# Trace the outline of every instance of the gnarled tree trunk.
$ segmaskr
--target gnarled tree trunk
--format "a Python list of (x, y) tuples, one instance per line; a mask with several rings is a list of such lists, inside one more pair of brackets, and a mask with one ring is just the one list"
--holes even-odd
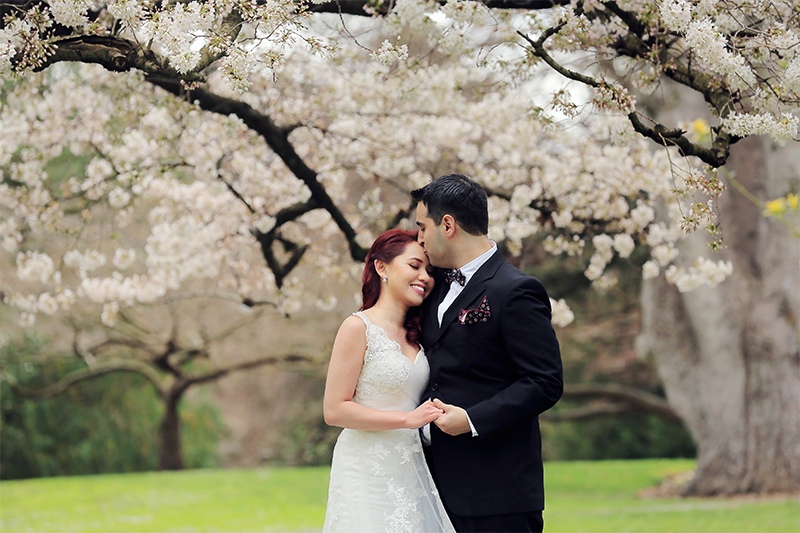
[[(686, 494), (703, 495), (795, 491), (800, 489), (800, 359), (798, 317), (800, 313), (800, 243), (787, 229), (762, 215), (761, 209), (732, 188), (725, 195), (721, 208), (726, 250), (713, 259), (731, 259), (735, 273), (715, 289), (704, 288), (683, 294), (660, 277), (643, 283), (643, 330), (638, 347), (641, 353), (653, 357), (665, 387), (669, 403), (684, 419), (698, 446), (697, 474), (686, 490)], [(735, 173), (735, 179), (761, 200), (772, 199), (797, 190), (800, 182), (800, 162), (794, 146), (777, 152), (765, 139), (749, 138), (735, 145), (727, 167)], [(685, 251), (701, 252), (706, 245), (705, 235), (695, 235), (681, 244)]]
[(182, 470), (184, 467), (180, 439), (180, 420), (178, 411), (179, 403), (187, 387), (174, 386), (164, 394), (164, 412), (159, 427), (159, 470)]

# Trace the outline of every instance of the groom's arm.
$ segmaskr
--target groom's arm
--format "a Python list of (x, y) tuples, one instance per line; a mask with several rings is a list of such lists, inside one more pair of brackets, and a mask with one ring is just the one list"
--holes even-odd
[(563, 393), (563, 372), (559, 346), (551, 321), (551, 310), (548, 296), (542, 284), (534, 278), (526, 277), (512, 290), (504, 303), (500, 314), (502, 339), (509, 357), (519, 377), (508, 386), (491, 397), (469, 408), (466, 412), (480, 438), (490, 438), (523, 421), (530, 420), (555, 405)]

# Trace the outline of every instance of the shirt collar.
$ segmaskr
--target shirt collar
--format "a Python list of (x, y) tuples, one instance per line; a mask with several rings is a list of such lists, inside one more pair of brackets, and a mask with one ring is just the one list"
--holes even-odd
[(492, 247), (488, 251), (464, 265), (460, 269), (461, 273), (466, 277), (465, 286), (472, 276), (497, 250), (497, 246), (494, 241), (490, 241)]

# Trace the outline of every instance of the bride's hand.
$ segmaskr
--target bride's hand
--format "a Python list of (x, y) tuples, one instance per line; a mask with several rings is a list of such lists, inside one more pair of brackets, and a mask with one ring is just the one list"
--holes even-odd
[(432, 401), (427, 401), (423, 403), (413, 411), (408, 414), (408, 427), (414, 429), (422, 427), (429, 423), (434, 421), (444, 414), (445, 411), (435, 406)]

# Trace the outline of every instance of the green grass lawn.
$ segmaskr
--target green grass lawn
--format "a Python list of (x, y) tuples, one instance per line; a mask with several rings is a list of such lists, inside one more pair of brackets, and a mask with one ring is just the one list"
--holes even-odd
[[(48, 533), (53, 532), (208, 532), (319, 531), (324, 518), (329, 469), (319, 468), (267, 468), (247, 470), (208, 470), (53, 478), (0, 482), (0, 524), (3, 533), (30, 532)], [(800, 529), (800, 503), (799, 499), (648, 499), (636, 497), (640, 490), (658, 484), (664, 477), (690, 470), (695, 463), (685, 460), (619, 461), (547, 463), (546, 468), (547, 508), (545, 512), (545, 529), (548, 533), (631, 532), (710, 532), (797, 533)]]

